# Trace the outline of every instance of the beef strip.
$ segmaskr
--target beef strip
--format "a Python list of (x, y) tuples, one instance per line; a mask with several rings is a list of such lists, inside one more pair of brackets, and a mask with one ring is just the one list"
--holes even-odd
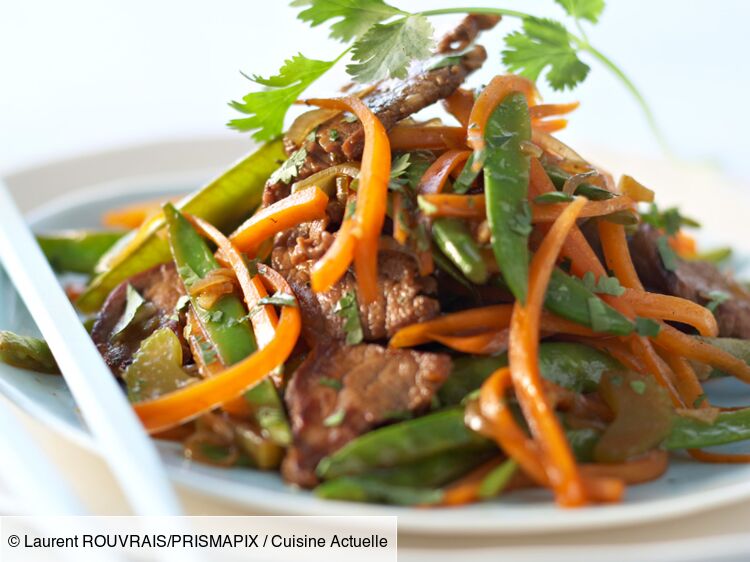
[[(298, 300), (301, 310), (303, 325), (303, 337), (310, 346), (323, 342), (344, 340), (346, 336), (344, 328), (345, 319), (336, 313), (336, 307), (342, 297), (351, 292), (356, 293), (356, 281), (352, 272), (348, 272), (328, 292), (314, 294), (310, 285), (310, 272), (313, 264), (328, 248), (336, 236), (324, 230), (322, 223), (318, 222), (311, 225), (302, 225), (285, 233), (277, 239), (272, 255), (272, 264), (288, 281)], [(390, 337), (400, 328), (413, 323), (427, 320), (439, 313), (439, 302), (428, 295), (435, 294), (437, 287), (433, 277), (420, 277), (413, 258), (399, 251), (381, 250), (378, 257), (378, 298), (370, 304), (359, 303), (359, 314), (365, 341), (375, 341)]]
[[(184, 314), (174, 314), (178, 300), (184, 293), (183, 286), (172, 263), (157, 266), (137, 275), (122, 283), (111, 292), (97, 316), (91, 335), (99, 351), (114, 374), (119, 376), (132, 361), (132, 357), (146, 337), (158, 329), (168, 327), (178, 335), (183, 346), (183, 356), (186, 360), (191, 357), (189, 349), (183, 337)], [(149, 317), (138, 325), (129, 327), (119, 335), (114, 336), (113, 332), (125, 309), (128, 283), (144, 298), (151, 310)]]
[(460, 51), (469, 47), (477, 37), (479, 32), (491, 29), (501, 20), (500, 16), (487, 15), (483, 14), (470, 14), (463, 19), (458, 26), (445, 35), (440, 41), (438, 45), (438, 53), (444, 53), (455, 51)]
[(711, 292), (718, 291), (729, 294), (731, 298), (718, 306), (714, 312), (719, 328), (719, 336), (750, 339), (750, 293), (728, 275), (720, 271), (714, 264), (707, 262), (679, 260), (675, 271), (669, 271), (664, 266), (659, 253), (657, 241), (661, 233), (649, 225), (641, 225), (629, 242), (634, 264), (639, 275), (645, 286), (653, 291), (681, 297), (703, 305), (711, 301)]
[(372, 344), (343, 346), (335, 345), (316, 347), (294, 374), (285, 394), (285, 400), (291, 421), (294, 441), (282, 464), (282, 474), (286, 480), (304, 487), (311, 487), (317, 484), (315, 469), (320, 460), (356, 437), (390, 421), (406, 412), (419, 413), (428, 408), (435, 393), (450, 373), (451, 361), (447, 355), (391, 349)]
[[(389, 129), (403, 119), (451, 95), (464, 81), (468, 75), (480, 67), (486, 59), (486, 50), (478, 45), (461, 56), (458, 63), (431, 70), (418, 70), (404, 80), (389, 80), (382, 83), (370, 94), (364, 98), (365, 103), (374, 112), (385, 128)], [(297, 181), (335, 164), (360, 159), (364, 143), (364, 130), (358, 121), (351, 122), (344, 116), (338, 116), (318, 127), (315, 139), (307, 140), (301, 145), (306, 152), (305, 162), (298, 171)], [(480, 16), (469, 16), (443, 39), (441, 53), (450, 50), (450, 45), (456, 42), (462, 45), (475, 38), (479, 31), (493, 27), (499, 19)], [(289, 195), (290, 186), (282, 182), (266, 184), (263, 196), (263, 204), (267, 206)], [(286, 142), (287, 149), (293, 148)]]

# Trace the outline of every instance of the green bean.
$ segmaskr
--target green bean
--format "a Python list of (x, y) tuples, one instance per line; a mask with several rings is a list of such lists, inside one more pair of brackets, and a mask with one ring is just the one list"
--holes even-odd
[[(604, 200), (614, 197), (613, 193), (600, 187), (586, 183), (581, 183), (576, 189), (574, 194), (584, 196), (591, 200)], [(545, 171), (557, 189), (561, 191), (566, 181), (572, 176), (560, 168), (555, 166), (545, 166)]]
[(479, 499), (486, 500), (498, 496), (507, 486), (517, 471), (518, 467), (517, 463), (510, 458), (498, 466), (488, 474), (484, 478), (479, 487), (478, 492)]
[(439, 249), (433, 247), (432, 254), (436, 267), (451, 277), (457, 282), (470, 291), (475, 298), (477, 289), (463, 274)]
[(0, 331), (0, 362), (19, 368), (47, 374), (60, 374), (59, 368), (47, 344), (44, 340), (26, 336), (21, 336), (8, 331)]
[(381, 428), (360, 436), (329, 456), (321, 460), (317, 468), (317, 473), (321, 478), (328, 479), (346, 475), (358, 475), (376, 468), (386, 468), (413, 462), (450, 450), (462, 447), (485, 448), (490, 441), (464, 426), (464, 408), (453, 408)]
[(291, 443), (292, 437), (291, 432), (282, 401), (272, 381), (266, 379), (244, 394), (244, 398), (249, 404), (261, 428), (265, 429), (274, 443), (283, 447), (288, 447)]
[(664, 444), (667, 449), (681, 449), (700, 448), (736, 442), (750, 439), (750, 407), (740, 410), (723, 412), (719, 413), (715, 421), (710, 423), (693, 418), (679, 415), (674, 416), (671, 431)]
[(58, 272), (69, 272), (87, 274), (92, 274), (97, 263), (104, 254), (118, 241), (124, 236), (126, 232), (74, 230), (36, 236), (37, 241), (51, 266)]
[(466, 223), (457, 218), (442, 218), (434, 221), (432, 227), (432, 233), (437, 246), (468, 279), (479, 286), (487, 282), (488, 272), (485, 263), (480, 253), (479, 248), (472, 236)]
[(487, 146), (483, 154), (486, 206), (493, 250), (502, 274), (512, 293), (521, 304), (525, 302), (527, 293), (529, 260), (528, 237), (531, 231), (531, 214), (528, 202), (528, 191), (530, 160), (522, 148), (522, 143), (531, 139), (530, 119), (526, 100), (522, 94), (514, 93), (507, 96), (492, 113), (488, 121), (485, 136)]
[[(562, 342), (549, 342), (540, 344), (539, 353), (540, 370), (543, 377), (563, 387), (576, 392), (592, 392), (596, 390), (603, 373), (612, 370), (622, 369), (621, 365), (607, 354), (588, 346), (582, 344)], [(477, 389), (495, 370), (508, 364), (507, 353), (496, 357), (481, 357), (463, 356), (454, 360), (452, 372), (439, 391), (438, 395), (443, 405), (454, 405), (459, 403), (471, 392)]]
[[(263, 146), (236, 164), (206, 186), (180, 203), (178, 207), (183, 211), (205, 219), (225, 231), (234, 228), (259, 205), (266, 180), (284, 158), (283, 143), (278, 139)], [(130, 235), (123, 244), (119, 244), (104, 256), (97, 266), (97, 275), (76, 302), (77, 307), (85, 314), (97, 311), (111, 291), (123, 281), (156, 265), (170, 261), (170, 252), (167, 242), (158, 234), (165, 225), (162, 217), (146, 224)]]
[(456, 193), (466, 193), (471, 187), (481, 170), (474, 168), (475, 155), (472, 153), (467, 160), (461, 172), (453, 184), (453, 191)]

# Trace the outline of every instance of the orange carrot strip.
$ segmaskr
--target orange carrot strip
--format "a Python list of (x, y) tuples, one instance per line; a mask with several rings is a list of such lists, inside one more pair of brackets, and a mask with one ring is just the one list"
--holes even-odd
[(277, 233), (302, 223), (326, 217), (325, 212), (329, 197), (317, 187), (313, 186), (295, 193), (262, 209), (251, 217), (244, 223), (229, 237), (239, 250), (254, 256), (261, 244)]
[(625, 293), (617, 298), (629, 304), (637, 315), (645, 317), (683, 323), (695, 327), (702, 336), (713, 337), (718, 336), (718, 325), (714, 316), (710, 310), (691, 301), (674, 296), (651, 293), (636, 289), (626, 289)]
[(417, 191), (424, 194), (434, 194), (442, 192), (446, 182), (451, 172), (466, 162), (471, 153), (469, 150), (448, 150), (435, 160), (425, 172), (420, 181)]
[(393, 215), (393, 237), (399, 244), (404, 245), (406, 244), (408, 237), (408, 231), (405, 223), (408, 219), (403, 203), (403, 198), (401, 193), (394, 193), (392, 197)]
[(431, 320), (410, 325), (400, 329), (391, 338), (389, 346), (394, 348), (411, 347), (426, 343), (432, 340), (430, 334), (458, 334), (469, 331), (494, 330), (504, 329), (509, 326), (512, 309), (512, 305), (496, 305), (472, 309), (440, 316)]
[(539, 371), (538, 354), (542, 308), (550, 276), (563, 242), (586, 202), (586, 198), (577, 198), (565, 210), (555, 222), (530, 263), (528, 295), (526, 305), (515, 302), (510, 327), (509, 364), (516, 395), (529, 425), (532, 434), (539, 445), (548, 479), (559, 503), (565, 506), (580, 506), (587, 503), (586, 492), (574, 456), (553, 408), (544, 392), (543, 381)]
[(580, 102), (574, 102), (559, 104), (540, 104), (529, 108), (529, 114), (531, 119), (541, 119), (552, 116), (565, 115), (575, 110), (580, 106)]
[(498, 331), (484, 332), (478, 334), (465, 336), (452, 336), (436, 334), (429, 334), (432, 339), (450, 348), (460, 352), (481, 355), (492, 355), (501, 353), (507, 350), (508, 344), (508, 329)]
[(463, 477), (447, 486), (444, 490), (443, 494), (443, 498), (439, 505), (446, 506), (455, 506), (464, 505), (475, 502), (479, 500), (479, 490), (486, 476), (504, 461), (500, 457), (487, 461)]
[(451, 149), (462, 148), (466, 146), (466, 130), (462, 127), (434, 126), (395, 126), (388, 133), (392, 151), (432, 150), (437, 151)]
[[(677, 389), (687, 405), (693, 407), (700, 398), (705, 395), (701, 384), (693, 368), (687, 360), (671, 352), (666, 351), (662, 351), (661, 356), (666, 362), (675, 375)], [(704, 408), (710, 406), (709, 400), (701, 400), (698, 407)]]
[[(420, 196), (423, 201), (429, 204), (422, 210), (427, 216), (436, 217), (455, 217), (480, 220), (486, 216), (484, 195), (447, 194), (431, 192)], [(633, 208), (634, 202), (625, 196), (618, 196), (611, 199), (599, 201), (591, 201), (586, 204), (580, 215), (581, 218), (607, 215), (619, 211)], [(532, 223), (553, 222), (569, 204), (559, 203), (547, 205), (531, 203)]]
[[(476, 152), (482, 152), (486, 146), (485, 139), (485, 128), (490, 115), (504, 98), (511, 92), (521, 92), (526, 96), (529, 106), (534, 105), (537, 95), (533, 83), (525, 78), (515, 75), (495, 76), (477, 98), (471, 112), (467, 129), (467, 144)], [(476, 161), (476, 165), (481, 167), (481, 161)]]
[(323, 257), (316, 262), (311, 271), (311, 285), (313, 290), (318, 293), (328, 291), (346, 272), (353, 258), (356, 241), (353, 234), (355, 224), (353, 219), (347, 219), (341, 225), (332, 244)]
[(565, 129), (568, 124), (568, 120), (563, 118), (558, 119), (540, 120), (532, 120), (532, 126), (535, 130), (542, 131), (548, 133), (553, 133), (558, 132)]
[(697, 253), (697, 243), (695, 239), (681, 230), (673, 236), (668, 237), (668, 245), (681, 257), (687, 259), (694, 258)]
[(694, 449), (688, 451), (691, 457), (703, 462), (712, 463), (728, 463), (733, 464), (746, 463), (750, 463), (750, 454), (717, 453)]
[(745, 382), (750, 383), (750, 366), (740, 359), (723, 351), (718, 348), (696, 338), (688, 335), (668, 325), (662, 325), (659, 334), (654, 338), (654, 342), (661, 348), (686, 358), (710, 365), (722, 371), (729, 373)]
[(377, 298), (377, 266), (378, 242), (385, 218), (387, 205), (388, 186), (391, 168), (391, 148), (387, 132), (379, 120), (363, 101), (356, 97), (351, 96), (340, 99), (308, 99), (306, 103), (325, 108), (350, 110), (357, 116), (364, 129), (365, 141), (361, 167), (353, 233), (357, 241), (354, 248), (354, 261), (360, 302), (371, 303)]
[[(102, 216), (101, 222), (105, 226), (113, 228), (118, 228), (135, 229), (141, 226), (145, 220), (161, 212), (161, 209), (165, 202), (165, 199), (160, 199), (137, 203), (119, 208), (106, 211)], [(173, 198), (169, 201), (174, 201), (179, 200), (179, 198)]]
[[(133, 404), (134, 409), (147, 431), (151, 433), (165, 430), (193, 419), (239, 396), (264, 378), (287, 359), (296, 344), (301, 328), (301, 319), (298, 307), (287, 306), (282, 308), (281, 316), (274, 338), (263, 348), (218, 374), (154, 399)], [(280, 275), (265, 265), (259, 264), (259, 272), (277, 291), (292, 294), (290, 287)]]
[(464, 129), (467, 127), (474, 102), (474, 93), (470, 90), (462, 88), (458, 88), (449, 96), (442, 101), (447, 111), (457, 119)]

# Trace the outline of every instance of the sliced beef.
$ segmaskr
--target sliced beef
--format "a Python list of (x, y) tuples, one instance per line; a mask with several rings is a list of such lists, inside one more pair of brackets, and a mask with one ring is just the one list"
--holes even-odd
[[(405, 80), (386, 80), (364, 99), (365, 103), (374, 112), (386, 129), (393, 127), (397, 122), (450, 95), (463, 83), (467, 76), (483, 64), (487, 56), (484, 48), (478, 45), (461, 56), (457, 63), (432, 70), (417, 70)], [(306, 140), (302, 146), (306, 152), (306, 159), (295, 179), (302, 179), (332, 165), (343, 162), (357, 160), (361, 157), (364, 141), (364, 132), (359, 121), (350, 122), (345, 116), (338, 116), (320, 126), (314, 139)], [(499, 19), (480, 16), (468, 16), (457, 28), (446, 36), (441, 43), (441, 53), (451, 51), (450, 45), (458, 43), (460, 50), (474, 39), (479, 31), (493, 27)], [(268, 205), (289, 195), (289, 185), (282, 182), (266, 185), (263, 196), (263, 205)], [(294, 148), (287, 143), (287, 149)]]
[(728, 275), (722, 272), (713, 264), (707, 262), (679, 261), (675, 271), (668, 271), (664, 266), (659, 253), (657, 241), (661, 234), (650, 225), (641, 225), (637, 231), (630, 239), (630, 248), (636, 269), (645, 286), (654, 291), (684, 298), (703, 305), (712, 300), (711, 293), (717, 291), (729, 294), (731, 298), (718, 306), (714, 312), (719, 326), (719, 336), (750, 339), (750, 292), (736, 282)]
[[(336, 312), (337, 305), (342, 297), (348, 293), (356, 293), (356, 282), (353, 272), (349, 272), (326, 293), (313, 293), (310, 284), (310, 272), (314, 263), (327, 249), (334, 239), (334, 235), (314, 226), (301, 225), (278, 239), (272, 254), (273, 267), (285, 277), (295, 294), (301, 307), (303, 326), (303, 337), (310, 346), (323, 342), (342, 341), (347, 337), (344, 329), (345, 319)], [(437, 287), (433, 277), (420, 277), (413, 258), (401, 252), (381, 250), (378, 257), (378, 298), (368, 305), (360, 303), (359, 313), (365, 341), (376, 341), (392, 336), (398, 329), (412, 323), (428, 320), (439, 313), (439, 303), (429, 295), (435, 294)]]
[(440, 41), (438, 45), (438, 53), (444, 53), (455, 51), (460, 51), (469, 47), (477, 37), (480, 32), (491, 29), (501, 20), (500, 16), (487, 15), (481, 14), (470, 14), (463, 19), (459, 25), (444, 36)]
[[(137, 275), (122, 283), (112, 291), (98, 314), (92, 330), (92, 338), (101, 354), (115, 375), (119, 375), (131, 362), (133, 354), (137, 351), (142, 341), (156, 330), (165, 327), (172, 329), (183, 343), (183, 357), (190, 358), (189, 349), (183, 338), (184, 316), (175, 312), (178, 300), (184, 293), (183, 286), (178, 276), (174, 265), (170, 263), (158, 266)], [(142, 321), (114, 337), (113, 332), (125, 309), (128, 283), (145, 299), (148, 308), (146, 316)]]
[(407, 412), (418, 413), (428, 408), (435, 393), (450, 373), (451, 363), (447, 355), (391, 349), (372, 344), (342, 346), (334, 344), (315, 348), (293, 376), (285, 395), (285, 400), (293, 429), (293, 444), (282, 463), (282, 474), (286, 480), (304, 487), (313, 487), (317, 482), (315, 468), (320, 460), (356, 437), (390, 421), (394, 421)]

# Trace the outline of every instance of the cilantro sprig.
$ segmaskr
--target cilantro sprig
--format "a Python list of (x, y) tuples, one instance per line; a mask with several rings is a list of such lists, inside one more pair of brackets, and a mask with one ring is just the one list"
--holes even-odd
[(410, 12), (380, 0), (294, 0), (290, 6), (300, 8), (298, 18), (313, 27), (329, 24), (331, 38), (348, 45), (334, 60), (318, 60), (298, 54), (286, 61), (276, 75), (266, 78), (257, 75), (247, 76), (251, 81), (266, 89), (248, 94), (239, 102), (234, 100), (229, 105), (248, 116), (229, 121), (229, 126), (252, 134), (258, 141), (269, 140), (281, 134), (286, 113), (307, 88), (347, 55), (351, 55), (351, 61), (345, 69), (356, 82), (373, 82), (381, 79), (406, 77), (410, 64), (430, 58), (434, 44), (434, 30), (429, 18), (445, 15), (474, 13), (500, 16), (522, 20), (522, 29), (506, 35), (502, 58), (507, 69), (536, 81), (543, 77), (554, 90), (572, 89), (585, 80), (591, 70), (584, 58), (596, 60), (616, 76), (635, 98), (658, 139), (666, 146), (651, 111), (639, 90), (621, 69), (589, 42), (584, 26), (598, 23), (605, 6), (605, 0), (555, 0), (575, 28), (576, 34), (563, 21), (539, 17), (520, 11), (494, 7), (459, 7)]

